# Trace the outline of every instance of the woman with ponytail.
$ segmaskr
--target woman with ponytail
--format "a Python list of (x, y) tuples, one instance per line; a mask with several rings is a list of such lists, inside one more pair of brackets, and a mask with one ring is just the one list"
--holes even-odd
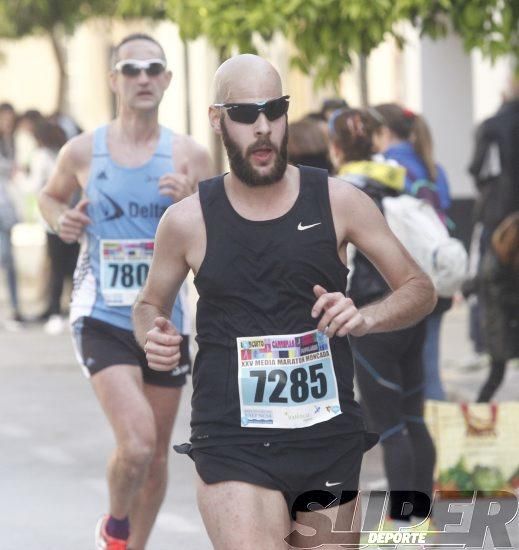
[(377, 152), (383, 154), (385, 158), (394, 160), (406, 168), (406, 191), (414, 196), (421, 195), (417, 193), (425, 183), (434, 184), (438, 198), (437, 202), (428, 196), (422, 197), (436, 204), (432, 204), (443, 217), (451, 204), (448, 179), (442, 167), (435, 162), (434, 158), (432, 136), (424, 117), (397, 105), (391, 103), (379, 105), (373, 109), (380, 117), (384, 127), (381, 133), (381, 137), (375, 144)]
[[(378, 151), (386, 158), (396, 161), (406, 169), (405, 189), (407, 193), (424, 200), (432, 205), (440, 218), (449, 229), (451, 224), (446, 212), (451, 204), (448, 180), (444, 169), (434, 161), (434, 157), (432, 136), (424, 117), (394, 104), (383, 104), (372, 109), (380, 118), (383, 128), (380, 134), (380, 139), (374, 143)], [(439, 355), (441, 322), (443, 314), (451, 308), (452, 298), (439, 298), (436, 308), (427, 318), (426, 338), (423, 350), (423, 355), (425, 374), (425, 395), (427, 399), (445, 400), (445, 394), (440, 375)]]
[[(388, 333), (372, 334), (359, 338), (351, 337), (350, 341), (354, 359), (356, 378), (364, 407), (372, 428), (379, 433), (384, 455), (384, 464), (390, 492), (389, 523), (386, 529), (408, 526), (411, 514), (420, 518), (428, 518), (435, 460), (434, 445), (423, 419), (424, 404), (422, 351), (425, 335), (425, 320), (411, 327)], [(373, 157), (373, 143), (382, 139), (383, 126), (376, 112), (349, 109), (334, 112), (329, 121), (330, 155), (335, 164), (338, 176), (359, 188), (372, 198), (383, 212), (383, 198), (401, 194), (404, 190), (405, 169), (394, 162), (388, 162), (381, 158)], [(367, 258), (357, 250), (353, 258), (353, 272), (350, 277), (348, 294), (358, 307), (382, 299), (390, 290), (386, 282)], [(406, 510), (405, 502), (413, 503), (413, 511)]]

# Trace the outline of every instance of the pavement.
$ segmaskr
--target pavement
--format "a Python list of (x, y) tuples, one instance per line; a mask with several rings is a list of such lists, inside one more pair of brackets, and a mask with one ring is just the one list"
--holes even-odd
[[(108, 498), (105, 480), (106, 459), (113, 448), (113, 439), (107, 422), (101, 412), (88, 382), (83, 376), (75, 360), (68, 330), (56, 336), (46, 335), (41, 326), (33, 325), (18, 331), (0, 330), (0, 550), (93, 550), (93, 527), (100, 514), (106, 511)], [(205, 550), (211, 548), (196, 507), (193, 464), (186, 457), (172, 456), (170, 460), (170, 482), (166, 498), (148, 546), (149, 550)], [(473, 400), (485, 375), (485, 370), (467, 370), (461, 367), (472, 351), (467, 336), (467, 310), (463, 305), (446, 314), (443, 325), (441, 352), (442, 376), (449, 395), (456, 400)], [(379, 445), (367, 453), (363, 466), (361, 488), (373, 490), (386, 488), (380, 449)], [(188, 441), (191, 388), (189, 384), (185, 389), (173, 437), (175, 443)], [(519, 393), (519, 368), (512, 366), (508, 370), (505, 383), (497, 396), (498, 400), (517, 400)], [(516, 520), (510, 528), (515, 547), (519, 548), (519, 528)], [(487, 541), (486, 548), (496, 547)]]

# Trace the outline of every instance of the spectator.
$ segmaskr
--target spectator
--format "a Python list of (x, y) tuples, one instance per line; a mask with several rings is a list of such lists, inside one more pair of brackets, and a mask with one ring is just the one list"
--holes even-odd
[[(65, 328), (65, 322), (61, 315), (61, 299), (66, 279), (72, 279), (79, 251), (79, 243), (66, 243), (47, 227), (47, 251), (50, 262), (50, 272), (47, 296), (48, 300), (47, 306), (41, 318), (47, 320), (44, 329), (48, 334), (58, 334)], [(38, 193), (48, 180), (53, 170), (58, 152), (66, 141), (66, 136), (61, 127), (42, 118), (34, 124), (34, 136), (38, 145), (31, 158), (30, 171), (31, 188)], [(79, 195), (75, 199), (75, 203), (79, 199)]]
[(83, 130), (71, 116), (58, 112), (56, 112), (48, 118), (49, 122), (56, 124), (64, 131), (67, 141), (83, 132)]
[[(430, 501), (422, 496), (431, 497), (435, 456), (434, 445), (423, 419), (424, 406), (422, 352), (425, 335), (425, 321), (414, 326), (389, 333), (371, 334), (360, 338), (350, 337), (355, 364), (356, 376), (363, 402), (374, 430), (379, 432), (384, 454), (384, 463), (390, 491), (390, 518), (401, 526), (408, 524), (410, 513), (404, 510), (404, 502), (413, 502), (413, 515), (424, 518), (428, 516)], [(389, 196), (395, 196), (404, 190), (405, 170), (395, 164), (372, 160), (373, 140), (382, 130), (381, 122), (364, 111), (352, 109), (338, 112), (329, 120), (331, 156), (337, 160), (338, 175), (365, 191), (383, 211), (382, 198)], [(358, 307), (380, 300), (390, 292), (390, 288), (368, 259), (357, 251), (353, 261), (354, 269), (350, 284), (349, 295)]]
[(15, 140), (16, 144), (16, 159), (17, 167), (26, 172), (29, 170), (32, 155), (37, 146), (34, 136), (35, 127), (36, 123), (45, 119), (39, 110), (31, 109), (26, 111), (18, 117), (16, 128)]
[(508, 216), (493, 232), (490, 243), (481, 262), (479, 274), (464, 286), (465, 295), (475, 291), (481, 296), (485, 305), (481, 321), (486, 347), (490, 356), (490, 372), (478, 395), (477, 402), (489, 402), (503, 381), (507, 360), (519, 357), (519, 211)]
[(322, 102), (321, 111), (321, 115), (324, 119), (328, 121), (333, 112), (340, 109), (345, 109), (349, 107), (348, 103), (344, 99), (340, 98), (330, 98), (326, 99)]
[(1, 103), (0, 108), (0, 265), (6, 274), (10, 303), (12, 311), (12, 320), (5, 325), (12, 328), (18, 328), (18, 323), (22, 321), (19, 305), (17, 279), (11, 236), (12, 229), (18, 220), (14, 204), (9, 195), (9, 188), (15, 168), (15, 150), (14, 133), (16, 122), (16, 114), (12, 105), (8, 103)]
[[(394, 160), (406, 168), (406, 191), (411, 194), (416, 195), (412, 186), (420, 187), (424, 180), (435, 184), (439, 198), (439, 205), (442, 211), (446, 212), (451, 204), (448, 181), (445, 172), (442, 167), (435, 163), (432, 153), (432, 140), (425, 120), (414, 113), (395, 104), (381, 104), (370, 111), (375, 116), (379, 116), (383, 125), (380, 132), (375, 137), (374, 143), (376, 151), (383, 154), (385, 158)], [(413, 141), (419, 137), (420, 141), (415, 149)]]
[(508, 89), (504, 95), (504, 102), (496, 114), (483, 122), (477, 131), (475, 149), (469, 170), (474, 179), (479, 195), (476, 205), (475, 221), (480, 221), (484, 228), (483, 240), (488, 245), (493, 232), (509, 213), (519, 211), (519, 157), (516, 153), (519, 149), (519, 78), (511, 80)]
[(328, 154), (328, 145), (320, 126), (320, 122), (314, 119), (306, 117), (299, 121), (289, 124), (288, 156), (289, 162), (296, 165), (300, 164), (320, 168), (324, 168), (331, 172), (332, 166)]
[[(473, 177), (478, 193), (474, 209), (473, 221), (474, 225), (471, 248), (471, 277), (477, 277), (481, 268), (481, 262), (489, 248), (491, 236), (496, 228), (509, 213), (519, 210), (519, 158), (517, 154), (519, 147), (519, 78), (511, 78), (507, 89), (503, 95), (504, 101), (497, 113), (482, 123), (476, 133), (475, 148), (469, 171)], [(481, 354), (485, 351), (482, 322), (486, 315), (483, 297), (480, 293), (476, 292), (471, 295), (470, 310), (470, 335), (477, 353)]]
[[(371, 111), (380, 118), (380, 122), (383, 126), (376, 143), (377, 149), (388, 159), (396, 161), (406, 169), (405, 191), (412, 195), (425, 200), (433, 206), (442, 221), (447, 225), (449, 221), (446, 212), (451, 203), (448, 179), (442, 167), (436, 163), (434, 158), (432, 137), (428, 126), (424, 118), (395, 104), (383, 104)], [(445, 394), (440, 375), (439, 355), (441, 322), (444, 313), (449, 310), (452, 304), (452, 298), (439, 298), (435, 309), (426, 319), (426, 338), (424, 344), (425, 394), (427, 399), (445, 400)]]

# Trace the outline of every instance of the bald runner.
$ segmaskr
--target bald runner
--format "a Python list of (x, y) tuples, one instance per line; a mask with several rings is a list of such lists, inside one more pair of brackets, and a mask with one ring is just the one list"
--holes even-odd
[[(289, 547), (285, 539), (295, 528), (295, 522), (316, 526), (320, 516), (311, 507), (318, 500), (327, 515), (336, 515), (338, 505), (345, 525), (352, 522), (353, 531), (359, 531), (360, 513), (354, 514), (363, 453), (378, 440), (366, 431), (360, 408), (353, 398), (353, 364), (347, 336), (389, 331), (411, 325), (431, 311), (435, 303), (434, 287), (392, 234), (377, 207), (362, 192), (322, 170), (287, 164), (287, 119), (290, 97), (283, 94), (280, 76), (270, 63), (255, 55), (239, 55), (228, 60), (216, 71), (214, 103), (208, 108), (212, 129), (223, 138), (230, 164), (230, 173), (200, 183), (199, 192), (168, 208), (159, 225), (151, 270), (134, 308), (134, 329), (151, 368), (165, 373), (178, 365), (179, 343), (167, 316), (187, 273), (191, 270), (200, 297), (197, 306), (197, 339), (199, 346), (193, 373), (192, 426), (191, 441), (175, 449), (190, 456), (196, 465), (199, 508), (212, 544), (218, 550), (275, 550)], [(373, 262), (393, 290), (383, 301), (359, 309), (344, 295), (347, 280), (346, 245), (352, 243)], [(332, 548), (326, 532), (316, 531), (311, 547)], [(358, 544), (358, 532), (345, 538), (344, 544)], [(288, 539), (296, 546), (297, 532)]]

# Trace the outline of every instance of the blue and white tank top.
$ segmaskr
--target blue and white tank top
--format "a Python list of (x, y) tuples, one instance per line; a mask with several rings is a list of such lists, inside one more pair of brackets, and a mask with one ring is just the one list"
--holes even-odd
[[(158, 184), (161, 176), (174, 171), (172, 152), (173, 133), (164, 127), (160, 127), (160, 136), (157, 147), (151, 159), (140, 167), (130, 168), (119, 165), (110, 158), (107, 143), (107, 125), (95, 130), (92, 161), (85, 193), (90, 202), (86, 211), (92, 222), (86, 228), (75, 273), (71, 307), (71, 323), (82, 317), (88, 316), (127, 330), (132, 330), (131, 306), (148, 273), (156, 230), (161, 216), (172, 202), (171, 198), (160, 195)], [(186, 287), (184, 283), (174, 305), (171, 320), (181, 334), (190, 333), (190, 321), (187, 306)]]

